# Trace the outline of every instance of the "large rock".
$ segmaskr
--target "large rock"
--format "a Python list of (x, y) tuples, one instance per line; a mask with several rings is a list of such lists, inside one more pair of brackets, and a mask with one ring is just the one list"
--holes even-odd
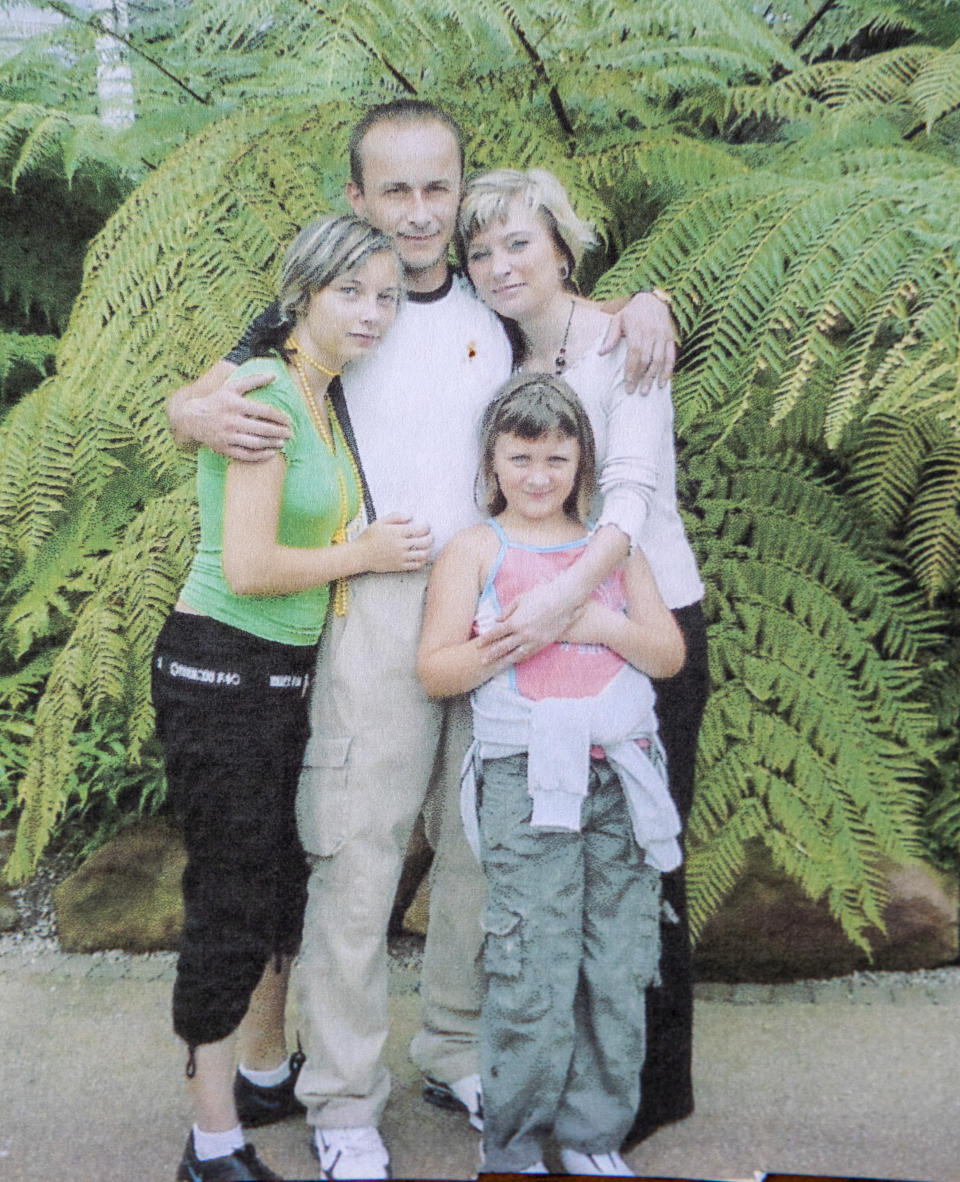
[(11, 932), (20, 926), (20, 915), (14, 897), (8, 889), (0, 889), (0, 932)]
[[(54, 897), (61, 946), (65, 951), (80, 952), (119, 948), (130, 952), (176, 949), (183, 917), (180, 882), (186, 858), (178, 831), (165, 822), (153, 820), (133, 824), (99, 850), (55, 890)], [(425, 879), (433, 855), (419, 822), (411, 838), (391, 920), (391, 934), (425, 933), (429, 897)]]
[(753, 847), (746, 871), (719, 912), (709, 920), (694, 953), (696, 977), (702, 980), (770, 982), (843, 975), (864, 969), (905, 970), (935, 967), (955, 960), (958, 953), (958, 892), (956, 879), (925, 865), (897, 866), (893, 862), (884, 867), (890, 899), (884, 914), (886, 932), (871, 933), (872, 959), (850, 942), (824, 904), (812, 901), (774, 865), (764, 846)]
[[(777, 981), (836, 976), (867, 968), (902, 970), (932, 967), (956, 960), (958, 950), (958, 893), (956, 880), (926, 866), (886, 867), (890, 900), (885, 912), (886, 933), (873, 933), (873, 961), (848, 941), (823, 904), (811, 901), (773, 865), (764, 847), (753, 848), (747, 870), (722, 908), (709, 922), (695, 950), (696, 976), (702, 980), (743, 981)], [(180, 880), (185, 860), (181, 839), (172, 825), (153, 819), (130, 827), (97, 853), (54, 891), (61, 945), (68, 952), (116, 948), (139, 951), (176, 948), (182, 921)], [(412, 841), (393, 919), (394, 930), (425, 931), (428, 897), (424, 879), (431, 852), (419, 830)]]
[(175, 949), (184, 917), (180, 884), (186, 857), (178, 831), (164, 821), (152, 820), (132, 825), (103, 847), (54, 890), (54, 900), (61, 946), (65, 951), (80, 952), (118, 948), (133, 952)]

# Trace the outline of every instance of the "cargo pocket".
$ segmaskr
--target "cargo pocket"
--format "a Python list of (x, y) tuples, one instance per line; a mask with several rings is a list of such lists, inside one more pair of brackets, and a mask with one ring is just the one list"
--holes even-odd
[(642, 900), (636, 924), (636, 953), (635, 968), (638, 985), (644, 989), (651, 985), (660, 986), (661, 922), (668, 922), (664, 910), (670, 906), (661, 896), (661, 875), (645, 865), (642, 870), (644, 878)]
[(521, 916), (505, 909), (488, 907), (483, 914), (482, 925), (485, 933), (484, 948), (484, 967), (487, 973), (513, 979), (520, 977), (522, 966)]
[(351, 738), (331, 738), (313, 735), (307, 743), (298, 790), (296, 807), (298, 828), (302, 845), (308, 854), (324, 857), (331, 857), (342, 847), (349, 831), (350, 813), (347, 783), (348, 760)]

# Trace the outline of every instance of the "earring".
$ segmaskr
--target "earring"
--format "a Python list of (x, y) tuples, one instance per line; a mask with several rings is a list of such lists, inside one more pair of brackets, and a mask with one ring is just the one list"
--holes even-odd
[(570, 272), (569, 264), (566, 261), (559, 266), (559, 278), (564, 282), (569, 278)]

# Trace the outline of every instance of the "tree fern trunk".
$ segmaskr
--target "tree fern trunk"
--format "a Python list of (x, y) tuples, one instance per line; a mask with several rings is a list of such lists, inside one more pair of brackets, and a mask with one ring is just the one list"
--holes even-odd
[[(131, 126), (135, 120), (133, 80), (126, 47), (116, 38), (107, 34), (96, 38), (95, 47), (98, 61), (97, 72), (97, 87), (101, 122), (110, 127), (121, 128)], [(100, 15), (104, 28), (126, 34), (128, 26), (128, 13), (127, 0), (92, 0), (91, 8), (95, 15)]]

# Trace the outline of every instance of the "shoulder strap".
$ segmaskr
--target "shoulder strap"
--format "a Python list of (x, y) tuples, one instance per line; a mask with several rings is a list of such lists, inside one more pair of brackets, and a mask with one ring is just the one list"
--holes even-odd
[(377, 517), (354, 434), (340, 378), (336, 377), (332, 381), (328, 390), (330, 401), (343, 433), (345, 441), (353, 456), (360, 479), (363, 500), (367, 522), (372, 523)]
[(509, 545), (509, 541), (500, 523), (491, 517), (486, 519), (486, 523), (492, 528), (500, 541), (502, 545)]

